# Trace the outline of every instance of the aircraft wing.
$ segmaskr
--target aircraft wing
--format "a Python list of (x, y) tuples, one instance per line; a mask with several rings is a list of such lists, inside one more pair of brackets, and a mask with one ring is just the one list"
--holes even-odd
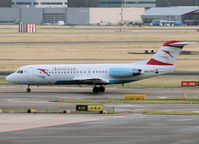
[(73, 80), (82, 82), (85, 83), (101, 84), (108, 84), (109, 82), (109, 80), (101, 78), (76, 78)]

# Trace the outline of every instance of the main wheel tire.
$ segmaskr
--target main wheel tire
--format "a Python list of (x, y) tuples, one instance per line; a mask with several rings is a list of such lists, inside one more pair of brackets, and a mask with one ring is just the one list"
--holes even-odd
[(104, 86), (100, 86), (99, 89), (100, 92), (105, 92), (105, 87)]
[(29, 93), (32, 91), (30, 90), (32, 89), (28, 88), (25, 90)]
[(99, 92), (99, 88), (98, 87), (94, 87), (93, 89), (93, 93), (98, 93)]

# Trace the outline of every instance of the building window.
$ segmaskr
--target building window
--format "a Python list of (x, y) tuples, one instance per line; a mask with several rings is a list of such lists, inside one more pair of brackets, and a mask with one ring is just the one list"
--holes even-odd
[(39, 5), (39, 3), (37, 2), (32, 3), (35, 5)]
[(31, 2), (16, 2), (17, 5), (31, 5)]
[(41, 2), (41, 5), (63, 5), (63, 3), (61, 2)]

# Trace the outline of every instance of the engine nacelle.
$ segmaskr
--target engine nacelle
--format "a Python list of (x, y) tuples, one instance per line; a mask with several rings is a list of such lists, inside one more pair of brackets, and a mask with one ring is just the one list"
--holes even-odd
[(109, 76), (114, 77), (132, 77), (132, 76), (140, 74), (141, 71), (136, 69), (136, 70), (129, 68), (110, 68), (109, 71)]

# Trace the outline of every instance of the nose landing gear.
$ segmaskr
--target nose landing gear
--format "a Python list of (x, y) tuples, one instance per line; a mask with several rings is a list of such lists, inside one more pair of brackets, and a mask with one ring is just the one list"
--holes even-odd
[(30, 93), (31, 91), (30, 86), (29, 84), (27, 90), (26, 88), (27, 93)]
[(105, 87), (104, 86), (100, 86), (100, 87), (95, 86), (93, 89), (93, 93), (104, 92), (105, 92)]

